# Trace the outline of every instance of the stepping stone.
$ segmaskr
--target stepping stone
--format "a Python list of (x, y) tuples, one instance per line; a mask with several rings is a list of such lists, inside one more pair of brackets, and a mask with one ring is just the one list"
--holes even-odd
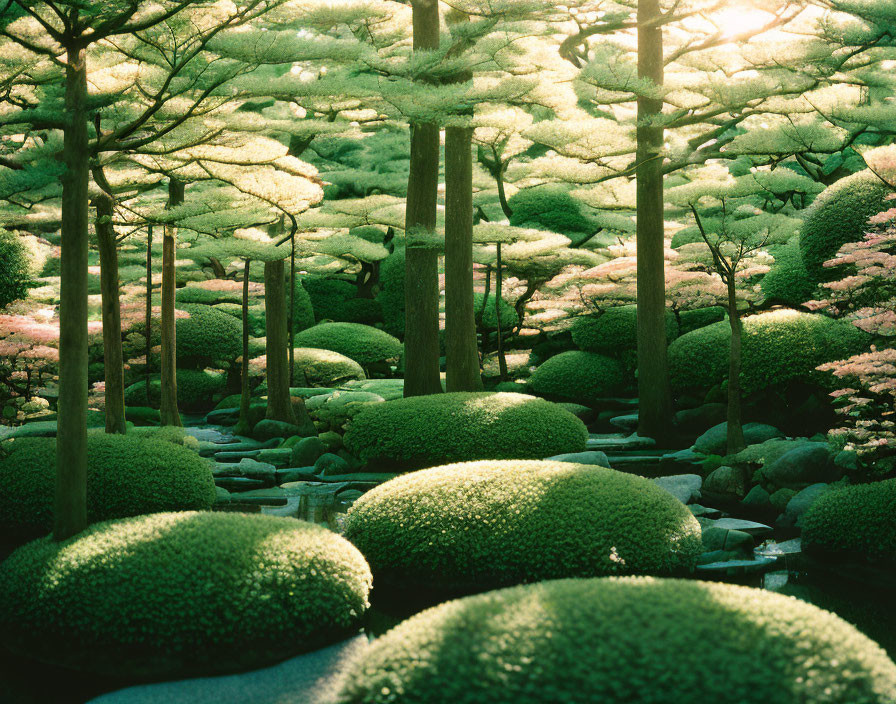
[(776, 557), (797, 555), (802, 553), (801, 539), (800, 537), (778, 543), (771, 541), (757, 548), (756, 547), (755, 554), (768, 557)]
[(702, 477), (695, 474), (681, 474), (654, 478), (650, 480), (674, 496), (680, 501), (685, 504), (700, 497), (700, 489), (702, 485)]
[(720, 510), (713, 508), (703, 506), (699, 504), (690, 504), (688, 507), (694, 516), (702, 518), (712, 519), (720, 517), (722, 513)]
[(773, 532), (772, 528), (764, 524), (742, 519), (730, 518), (722, 518), (712, 521), (712, 526), (729, 530), (735, 530), (744, 532), (756, 537), (769, 534)]
[(629, 435), (620, 434), (613, 434), (599, 435), (593, 434), (589, 435), (586, 444), (586, 449), (601, 450), (606, 452), (612, 450), (631, 450), (655, 447), (656, 443), (654, 439), (640, 436), (635, 434)]
[(260, 480), (241, 477), (215, 477), (215, 485), (222, 487), (232, 492), (242, 492), (257, 489), (266, 488), (267, 482)]
[(607, 467), (611, 467), (607, 456), (603, 451), (590, 451), (575, 453), (569, 453), (561, 454), (545, 458), (546, 461), (552, 461), (574, 463)]
[(620, 428), (624, 431), (629, 432), (635, 432), (638, 426), (639, 417), (638, 413), (616, 416), (609, 419), (609, 423), (614, 426)]
[(256, 459), (262, 462), (269, 463), (278, 467), (286, 467), (290, 464), (292, 453), (292, 448), (274, 448), (272, 449), (263, 449), (256, 455)]
[(299, 513), (302, 502), (302, 497), (297, 496), (286, 497), (286, 501), (285, 505), (279, 506), (262, 506), (260, 510), (262, 514), (279, 516), (295, 518), (299, 518)]
[(313, 467), (301, 467), (297, 468), (284, 468), (276, 469), (276, 482), (279, 484), (302, 481), (319, 481), (319, 479), (313, 472)]
[(185, 434), (193, 437), (202, 442), (207, 442), (217, 444), (224, 444), (233, 442), (235, 436), (230, 433), (224, 432), (218, 427), (209, 427), (192, 427), (184, 428)]
[(283, 506), (287, 504), (288, 500), (287, 494), (278, 487), (269, 488), (245, 491), (232, 496), (232, 503), (240, 503), (264, 505)]
[(215, 452), (213, 456), (215, 461), (221, 463), (237, 463), (244, 458), (257, 458), (261, 450), (238, 451), (221, 451)]
[(765, 571), (777, 562), (776, 558), (761, 557), (757, 557), (751, 560), (734, 560), (714, 562), (696, 566), (696, 572), (701, 575), (708, 576), (720, 576), (724, 575), (728, 576), (740, 574), (746, 574)]

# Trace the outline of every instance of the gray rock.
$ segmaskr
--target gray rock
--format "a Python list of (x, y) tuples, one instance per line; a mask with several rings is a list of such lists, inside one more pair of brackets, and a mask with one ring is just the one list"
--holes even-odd
[(729, 575), (744, 574), (764, 571), (770, 568), (776, 563), (776, 559), (768, 557), (756, 557), (751, 560), (730, 560), (697, 565), (696, 570), (698, 574), (714, 575)]
[(231, 492), (239, 492), (262, 488), (266, 486), (267, 482), (261, 480), (242, 477), (216, 477), (214, 481), (217, 486), (222, 487)]
[(327, 453), (318, 458), (314, 465), (315, 474), (319, 474), (324, 476), (348, 474), (351, 468), (346, 460), (339, 456), (331, 453)]
[(277, 483), (281, 484), (300, 481), (317, 481), (318, 477), (314, 473), (314, 469), (312, 465), (307, 467), (276, 469), (276, 479)]
[(775, 461), (763, 468), (762, 474), (766, 480), (779, 487), (795, 487), (806, 486), (813, 483), (834, 481), (840, 477), (841, 472), (835, 465), (829, 447), (826, 443), (810, 442), (797, 447), (787, 452)]
[[(727, 422), (723, 422), (709, 429), (694, 442), (693, 450), (704, 454), (725, 455), (727, 450)], [(748, 423), (743, 425), (744, 438), (746, 445), (758, 444), (770, 439), (784, 437), (782, 432), (770, 425), (758, 423)]]
[(276, 469), (274, 465), (265, 462), (261, 462), (251, 458), (242, 458), (238, 464), (237, 468), (241, 476), (259, 479), (269, 480), (273, 480), (276, 474)]
[(703, 484), (703, 491), (709, 494), (714, 495), (723, 499), (738, 500), (746, 496), (749, 484), (748, 473), (744, 468), (737, 467), (721, 466), (716, 469), (707, 476)]
[(711, 551), (722, 550), (728, 552), (751, 552), (754, 546), (754, 537), (745, 532), (737, 530), (731, 530), (716, 526), (712, 526), (703, 531), (702, 538), (705, 551)]
[(714, 519), (721, 516), (721, 511), (717, 509), (703, 506), (699, 504), (689, 504), (688, 507), (692, 514), (699, 519), (700, 518)]
[(729, 530), (740, 531), (749, 534), (754, 537), (759, 537), (770, 533), (774, 530), (770, 526), (760, 523), (742, 519), (730, 518), (722, 518), (712, 521), (712, 526)]
[(700, 496), (700, 491), (703, 481), (699, 475), (693, 474), (676, 475), (652, 478), (653, 482), (674, 496), (683, 503), (687, 504), (699, 498)]
[(270, 463), (278, 467), (285, 467), (290, 464), (292, 448), (281, 448), (270, 448), (259, 451), (256, 459), (262, 462)]
[(639, 419), (638, 413), (621, 415), (610, 418), (609, 423), (614, 426), (619, 428), (627, 432), (634, 432), (637, 430)]
[(293, 467), (302, 467), (313, 466), (317, 459), (327, 451), (325, 444), (316, 436), (304, 438), (294, 445), (291, 452), (290, 465)]
[(565, 462), (582, 464), (595, 465), (611, 468), (607, 456), (604, 452), (591, 450), (583, 452), (559, 454), (545, 459), (551, 461)]
[(636, 434), (626, 436), (625, 434), (613, 434), (604, 435), (596, 434), (591, 434), (586, 442), (586, 447), (591, 450), (611, 451), (618, 450), (633, 450), (651, 448), (656, 447), (656, 442), (653, 438), (643, 437)]
[(802, 518), (814, 502), (821, 496), (831, 489), (830, 485), (825, 483), (816, 483), (798, 492), (788, 503), (785, 510), (785, 519), (787, 524), (798, 527), (802, 527)]
[(762, 486), (756, 485), (747, 493), (742, 502), (746, 506), (758, 509), (770, 509), (772, 506), (770, 500), (770, 494)]

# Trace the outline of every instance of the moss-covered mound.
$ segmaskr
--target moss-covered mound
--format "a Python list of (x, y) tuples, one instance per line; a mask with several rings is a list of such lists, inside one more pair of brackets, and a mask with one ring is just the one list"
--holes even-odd
[[(226, 375), (222, 372), (203, 370), (183, 369), (179, 368), (176, 372), (178, 404), (183, 410), (204, 410), (212, 403), (213, 397), (224, 389), (226, 385)], [(136, 382), (125, 389), (125, 403), (129, 406), (146, 406), (158, 408), (160, 404), (161, 392), (161, 382), (158, 377), (150, 380), (149, 394), (147, 398), (145, 381)]]
[(795, 238), (774, 252), (774, 263), (770, 271), (764, 275), (761, 281), (761, 289), (766, 299), (776, 303), (792, 306), (798, 306), (814, 298), (816, 294), (816, 284), (809, 278), (800, 250), (799, 239)]
[[(574, 343), (583, 351), (607, 354), (616, 356), (637, 348), (637, 307), (633, 305), (613, 307), (596, 317), (589, 316), (577, 318), (571, 330)], [(672, 311), (666, 308), (665, 323), (667, 342), (671, 342), (678, 335), (678, 323)]]
[(566, 452), (584, 451), (588, 432), (583, 423), (571, 413), (549, 401), (515, 393), (471, 393), (457, 392), (400, 399), (371, 405), (356, 416), (344, 438), (346, 447), (364, 462), (396, 469), (429, 467), (451, 462), (485, 459), (538, 459)]
[(896, 565), (896, 478), (869, 484), (851, 486), (823, 494), (810, 508), (803, 519), (803, 542), (808, 549), (815, 547), (835, 553), (844, 553), (855, 558), (883, 559)]
[(512, 211), (509, 222), (515, 226), (533, 226), (564, 234), (583, 234), (596, 229), (582, 212), (582, 204), (565, 189), (557, 185), (549, 184), (520, 190), (509, 199), (508, 204)]
[(528, 380), (529, 388), (537, 394), (575, 402), (591, 403), (620, 391), (626, 384), (623, 365), (615, 359), (594, 353), (579, 351), (567, 351), (552, 357), (539, 366)]
[[(867, 348), (871, 338), (848, 321), (831, 319), (823, 315), (805, 313), (792, 310), (777, 310), (744, 318), (741, 383), (745, 394), (798, 380), (826, 384), (831, 375), (815, 371), (816, 367), (827, 362), (846, 358)], [(679, 390), (711, 387), (727, 379), (730, 338), (730, 326), (726, 320), (696, 330), (680, 337), (669, 346), (670, 375), (673, 387)]]
[(879, 646), (837, 616), (790, 597), (737, 585), (642, 577), (552, 581), (501, 590), (448, 602), (416, 615), (377, 640), (355, 664), (342, 684), (338, 704), (445, 704), (577, 702), (584, 704), (664, 704), (694, 702), (735, 702), (745, 704), (888, 704), (896, 699), (896, 667)]
[(188, 304), (178, 306), (179, 309), (189, 313), (189, 317), (176, 319), (176, 339), (178, 363), (196, 367), (198, 361), (214, 361), (231, 362), (242, 354), (242, 329), (241, 322), (232, 316), (212, 306)]
[[(481, 320), (481, 327), (487, 330), (496, 330), (498, 317), (495, 305), (496, 300), (493, 292), (486, 298), (482, 292), (474, 292), (474, 312), (477, 320)], [(506, 299), (502, 298), (500, 306), (501, 313), (500, 318), (502, 332), (505, 333), (519, 324), (519, 316), (514, 308)]]
[(177, 303), (184, 304), (212, 305), (222, 303), (240, 304), (242, 300), (241, 283), (228, 280), (213, 280), (208, 282), (201, 282), (185, 286), (176, 290), (175, 299)]
[(118, 676), (165, 677), (189, 674), (207, 674), (256, 667), (335, 642), (353, 631), (366, 608), (371, 577), (363, 557), (348, 541), (322, 527), (288, 518), (230, 513), (163, 513), (97, 524), (74, 538), (57, 544), (46, 538), (29, 543), (13, 553), (0, 570), (0, 638), (7, 646), (57, 664)]
[(26, 296), (33, 274), (31, 260), (25, 243), (19, 235), (0, 229), (0, 310), (10, 303)]
[(316, 276), (303, 277), (302, 283), (309, 296), (317, 320), (370, 324), (380, 321), (382, 314), (379, 305), (375, 299), (358, 297), (358, 290), (356, 286), (347, 281)]
[(707, 326), (725, 319), (727, 314), (724, 308), (720, 306), (713, 306), (694, 310), (682, 311), (679, 315), (679, 327), (678, 334), (683, 335), (694, 330)]
[(363, 366), (399, 357), (403, 349), (399, 340), (380, 329), (356, 323), (337, 323), (321, 323), (296, 335), (294, 341), (296, 346), (331, 350), (351, 358)]
[[(157, 438), (90, 433), (88, 437), (87, 509), (89, 521), (96, 521), (162, 511), (211, 508), (216, 498), (210, 462), (185, 446)], [(17, 538), (28, 538), (46, 533), (52, 525), (56, 462), (56, 438), (22, 438), (2, 444), (3, 456), (0, 460), (0, 482), (4, 488), (0, 502), (0, 530)]]
[(405, 265), (406, 259), (404, 247), (396, 247), (395, 251), (382, 261), (380, 267), (380, 282), (381, 288), (376, 300), (380, 305), (382, 313), (384, 329), (391, 334), (399, 338), (403, 338), (405, 325)]
[(802, 257), (809, 279), (813, 282), (829, 281), (836, 276), (836, 272), (824, 268), (824, 262), (833, 258), (843, 244), (861, 240), (868, 229), (868, 221), (870, 217), (891, 207), (892, 203), (886, 199), (894, 190), (869, 170), (865, 170), (842, 179), (825, 189), (814, 201), (801, 230), (799, 240)]
[(563, 577), (588, 577), (630, 573), (669, 573), (691, 569), (702, 549), (700, 526), (686, 506), (647, 479), (601, 467), (562, 462), (509, 460), (462, 463), (415, 472), (392, 480), (363, 495), (352, 507), (346, 519), (345, 535), (361, 550), (370, 563), (377, 585), (407, 590), (432, 589), (449, 592), (483, 591), (490, 588)]
[[(366, 376), (361, 366), (352, 359), (331, 350), (311, 348), (294, 348), (294, 383), (296, 387), (311, 388), (340, 386), (350, 381), (366, 380)], [(266, 369), (266, 354), (250, 360), (250, 375), (263, 375)]]

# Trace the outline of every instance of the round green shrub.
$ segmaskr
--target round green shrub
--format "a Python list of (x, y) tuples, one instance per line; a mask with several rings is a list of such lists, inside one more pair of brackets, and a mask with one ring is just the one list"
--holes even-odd
[(347, 356), (363, 366), (399, 357), (403, 350), (401, 342), (382, 330), (358, 323), (335, 322), (337, 323), (322, 323), (297, 334), (294, 339), (296, 346), (331, 350)]
[(189, 314), (189, 318), (178, 318), (176, 322), (176, 346), (178, 362), (190, 366), (199, 366), (200, 361), (209, 360), (231, 362), (242, 354), (242, 327), (240, 321), (230, 315), (211, 306), (189, 304), (178, 307)]
[[(96, 521), (164, 511), (211, 508), (216, 497), (210, 462), (185, 446), (152, 437), (90, 433), (87, 440), (88, 458), (87, 496), (89, 521)], [(0, 529), (19, 538), (27, 538), (47, 532), (52, 525), (56, 463), (56, 438), (22, 438), (5, 443), (8, 452), (0, 461), (0, 476), (4, 489), (0, 506)]]
[(371, 576), (363, 557), (349, 542), (323, 527), (289, 518), (231, 513), (163, 513), (98, 524), (59, 544), (46, 537), (21, 547), (3, 564), (0, 574), (2, 641), (13, 649), (59, 665), (116, 676), (165, 677), (216, 673), (256, 667), (336, 642), (353, 632), (367, 607)]
[(520, 190), (507, 201), (512, 211), (509, 221), (512, 226), (535, 226), (563, 234), (582, 234), (596, 230), (582, 212), (582, 204), (563, 188), (553, 184), (548, 184)]
[(377, 322), (382, 318), (380, 306), (375, 299), (359, 298), (357, 287), (348, 281), (317, 276), (305, 276), (302, 282), (309, 295), (315, 316), (318, 321), (331, 321), (369, 324)]
[[(296, 277), (295, 299), (293, 321), (295, 333), (315, 325), (315, 319), (310, 297), (302, 284), (301, 278)], [(264, 337), (266, 333), (265, 325), (266, 320), (264, 303), (259, 304), (251, 299), (248, 308), (248, 321), (251, 335), (257, 337)], [(241, 303), (227, 303), (218, 303), (215, 307), (242, 322), (242, 310)], [(286, 304), (288, 311), (290, 291), (286, 290)]]
[(371, 405), (356, 416), (344, 437), (346, 447), (364, 462), (397, 468), (419, 468), (452, 462), (482, 459), (538, 459), (566, 452), (584, 451), (588, 434), (583, 423), (571, 413), (545, 400), (514, 393), (456, 392), (399, 399)]
[(508, 460), (461, 463), (419, 471), (390, 480), (357, 499), (346, 517), (345, 534), (367, 557), (377, 584), (414, 591), (430, 588), (451, 593), (475, 591), (527, 582), (566, 577), (590, 577), (624, 573), (670, 573), (690, 570), (703, 549), (699, 524), (684, 504), (649, 480), (603, 467), (561, 462)]
[(329, 387), (338, 386), (349, 381), (367, 379), (360, 364), (340, 353), (325, 349), (307, 348), (295, 348), (294, 353), (294, 378), (296, 386), (313, 387)]
[(817, 283), (830, 280), (836, 277), (836, 271), (824, 268), (824, 262), (834, 258), (842, 245), (861, 240), (868, 229), (868, 219), (892, 206), (892, 202), (887, 200), (894, 190), (869, 170), (865, 170), (842, 179), (827, 187), (815, 200), (810, 208), (800, 233), (799, 242), (804, 265), (810, 281)]
[(380, 264), (380, 282), (381, 288), (377, 298), (382, 312), (384, 329), (397, 338), (403, 338), (405, 326), (405, 251), (402, 247), (397, 249)]
[[(498, 316), (495, 307), (495, 296), (491, 292), (486, 300), (484, 293), (474, 291), (474, 311), (478, 319), (481, 314), (481, 327), (487, 330), (497, 330)], [(513, 306), (506, 299), (502, 298), (500, 306), (500, 317), (502, 333), (505, 333), (519, 324), (519, 316)]]
[(808, 550), (815, 547), (830, 551), (874, 559), (882, 559), (896, 565), (896, 478), (868, 484), (850, 486), (822, 494), (803, 517), (803, 541)]
[[(823, 315), (781, 309), (743, 318), (743, 336), (741, 383), (744, 394), (784, 385), (792, 379), (824, 384), (829, 382), (830, 375), (815, 371), (816, 367), (827, 362), (846, 358), (867, 348), (871, 338), (848, 321), (829, 318)], [(730, 338), (730, 327), (727, 320), (698, 329), (680, 337), (670, 345), (668, 355), (672, 385), (677, 390), (711, 387), (727, 379)]]
[(16, 234), (0, 228), (0, 309), (4, 308), (9, 304), (26, 296), (32, 279), (32, 266), (28, 250), (21, 237)]
[[(214, 396), (224, 390), (226, 383), (226, 377), (225, 373), (206, 370), (198, 370), (178, 368), (176, 374), (178, 387), (177, 391), (178, 405), (187, 410), (202, 410), (212, 404)], [(147, 398), (145, 381), (139, 381), (127, 387), (124, 393), (126, 406), (146, 406), (154, 408), (159, 408), (161, 396), (161, 379), (153, 378), (150, 382), (149, 397)]]
[[(627, 305), (611, 308), (596, 317), (589, 316), (576, 318), (571, 330), (574, 343), (583, 351), (615, 355), (637, 349), (637, 305)], [(665, 311), (665, 323), (667, 342), (674, 340), (678, 333), (678, 324), (674, 314), (669, 308)]]
[(242, 300), (242, 293), (240, 289), (235, 288), (221, 289), (211, 288), (201, 283), (196, 285), (189, 285), (176, 289), (175, 299), (177, 303), (190, 304), (212, 305), (222, 303), (231, 303), (240, 304)]
[(761, 289), (766, 299), (781, 304), (792, 306), (797, 306), (814, 298), (816, 291), (816, 285), (810, 279), (806, 270), (800, 250), (799, 239), (796, 238), (774, 252), (774, 263), (770, 271), (765, 274), (761, 281)]
[(361, 238), (369, 242), (377, 244), (383, 244), (387, 233), (380, 228), (375, 226), (360, 226), (349, 229), (349, 235)]
[(727, 314), (724, 308), (720, 306), (709, 307), (685, 311), (682, 311), (679, 315), (679, 335), (683, 335), (694, 330), (707, 326), (713, 323), (725, 320)]
[(443, 704), (478, 704), (482, 702), (613, 704), (663, 704), (693, 702), (736, 702), (742, 704), (887, 704), (896, 700), (896, 667), (879, 645), (835, 615), (792, 597), (738, 585), (647, 577), (610, 577), (595, 579), (569, 579), (519, 586), (447, 602), (412, 617), (378, 639), (351, 667), (341, 685), (338, 704)]
[(611, 395), (625, 387), (626, 381), (623, 365), (615, 359), (594, 353), (581, 351), (567, 351), (551, 357), (538, 367), (528, 380), (529, 388), (537, 394), (574, 402), (591, 403)]

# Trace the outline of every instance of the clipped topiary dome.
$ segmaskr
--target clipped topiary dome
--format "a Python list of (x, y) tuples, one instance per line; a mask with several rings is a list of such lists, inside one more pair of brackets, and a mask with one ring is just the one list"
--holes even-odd
[(21, 236), (0, 228), (0, 309), (4, 308), (13, 301), (24, 298), (28, 291), (28, 286), (32, 279), (32, 266), (27, 247)]
[(481, 459), (538, 459), (566, 452), (584, 451), (588, 432), (583, 423), (570, 412), (548, 401), (517, 393), (456, 392), (399, 399), (371, 405), (355, 417), (344, 438), (346, 447), (364, 462), (397, 470), (439, 465), (448, 462)]
[(623, 365), (615, 359), (594, 353), (579, 351), (567, 351), (552, 357), (539, 366), (528, 380), (529, 388), (537, 394), (575, 402), (590, 403), (609, 396), (625, 387), (626, 381)]
[(377, 584), (408, 590), (428, 589), (449, 592), (465, 592), (561, 577), (590, 577), (624, 573), (671, 573), (691, 569), (702, 549), (700, 526), (686, 506), (648, 479), (602, 467), (561, 462), (508, 460), (461, 463), (419, 471), (393, 479), (365, 494), (349, 510), (344, 533), (361, 551), (371, 565)]
[(46, 537), (21, 547), (8, 558), (0, 571), (0, 639), (9, 648), (55, 664), (116, 676), (163, 677), (216, 673), (256, 667), (339, 641), (356, 629), (366, 608), (371, 581), (369, 569), (361, 554), (346, 540), (323, 527), (289, 518), (246, 514), (185, 512), (163, 513), (98, 524), (59, 544)]
[(185, 363), (193, 366), (194, 360), (211, 360), (231, 362), (242, 354), (241, 337), (243, 329), (239, 320), (212, 306), (187, 304), (177, 307), (190, 314), (188, 318), (178, 318), (176, 322), (176, 342), (178, 363)]
[[(88, 434), (87, 510), (90, 522), (162, 511), (211, 508), (216, 498), (211, 463), (183, 445), (149, 437), (114, 435), (99, 432)], [(0, 479), (4, 488), (0, 505), (0, 530), (18, 538), (28, 538), (48, 532), (52, 526), (56, 462), (56, 438), (21, 438), (0, 445)]]
[[(208, 370), (197, 370), (182, 368), (178, 368), (176, 373), (178, 402), (179, 406), (186, 410), (203, 410), (212, 403), (213, 397), (225, 388), (227, 379), (225, 373)], [(125, 405), (158, 408), (161, 400), (161, 382), (159, 378), (153, 378), (150, 382), (148, 398), (145, 381), (139, 381), (127, 387), (124, 392)]]
[(358, 323), (344, 323), (336, 322), (319, 324), (295, 335), (294, 342), (297, 347), (306, 347), (330, 350), (340, 353), (354, 360), (363, 366), (399, 357), (404, 349), (398, 339), (379, 329)]
[(509, 221), (512, 226), (535, 226), (563, 234), (581, 234), (591, 232), (596, 229), (582, 213), (582, 204), (565, 189), (553, 184), (548, 184), (520, 190), (507, 201), (512, 211)]
[(629, 577), (552, 581), (506, 589), (444, 603), (412, 617), (373, 642), (372, 646), (356, 661), (343, 682), (337, 704), (478, 704), (482, 702), (614, 704), (681, 704), (692, 702), (761, 704), (888, 704), (896, 699), (896, 666), (879, 646), (837, 616), (794, 598), (743, 586), (686, 580)]
[[(574, 343), (583, 351), (602, 353), (616, 356), (637, 348), (637, 305), (628, 305), (611, 308), (596, 317), (589, 316), (576, 318), (571, 331)], [(667, 343), (675, 339), (678, 333), (678, 325), (674, 313), (666, 308), (665, 321)]]
[(774, 252), (774, 263), (771, 269), (762, 278), (760, 285), (763, 293), (767, 300), (780, 304), (798, 306), (814, 298), (816, 293), (816, 285), (809, 277), (802, 259), (798, 238), (789, 242)]

